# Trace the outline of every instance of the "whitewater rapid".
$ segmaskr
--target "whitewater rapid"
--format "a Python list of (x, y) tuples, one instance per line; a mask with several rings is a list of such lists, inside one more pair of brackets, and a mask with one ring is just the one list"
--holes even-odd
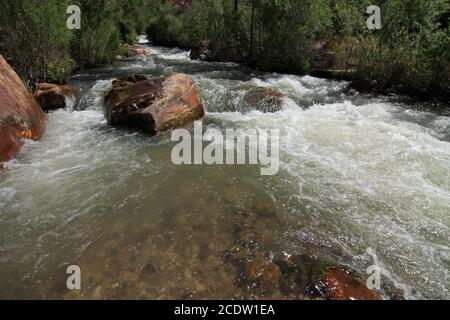
[[(175, 244), (167, 249), (178, 261), (170, 261), (170, 272), (186, 272), (183, 266), (197, 263), (182, 253), (184, 241), (175, 235), (177, 231), (187, 237), (200, 234), (213, 219), (231, 224), (230, 207), (242, 208), (256, 199), (270, 199), (285, 227), (277, 233), (272, 249), (282, 247), (288, 253), (307, 253), (326, 257), (357, 271), (364, 279), (368, 266), (379, 265), (386, 280), (404, 291), (405, 298), (449, 298), (450, 224), (450, 112), (438, 112), (417, 104), (413, 105), (394, 97), (350, 96), (344, 93), (346, 83), (305, 76), (260, 73), (232, 63), (225, 64), (190, 61), (188, 51), (151, 46), (151, 57), (117, 63), (113, 66), (74, 76), (73, 83), (84, 93), (78, 108), (51, 112), (45, 136), (38, 142), (26, 142), (19, 156), (10, 162), (0, 178), (0, 286), (3, 296), (27, 296), (27, 289), (40, 296), (52, 291), (53, 274), (64, 264), (79, 259), (94, 270), (96, 265), (88, 256), (108, 252), (110, 245), (159, 256), (161, 262), (169, 258), (155, 246), (139, 249), (144, 240), (128, 235), (155, 232), (154, 242), (170, 233)], [(215, 173), (213, 168), (174, 167), (170, 160), (170, 135), (151, 137), (109, 127), (104, 117), (103, 98), (115, 77), (132, 73), (142, 73), (158, 76), (174, 72), (189, 72), (198, 86), (206, 111), (205, 127), (279, 129), (281, 137), (281, 174), (271, 178), (262, 178), (254, 168), (219, 168)], [(256, 110), (239, 113), (246, 92), (255, 86), (271, 88), (283, 94), (283, 110), (269, 115)], [(225, 224), (209, 235), (216, 248), (209, 248), (211, 255), (232, 239)], [(167, 194), (180, 186), (189, 188), (182, 203), (174, 205), (174, 220), (166, 221), (172, 202)], [(190, 202), (197, 222), (185, 220), (179, 209)], [(188, 277), (196, 290), (209, 281)], [(230, 184), (241, 194), (229, 194)], [(207, 211), (223, 207), (217, 216)], [(130, 262), (118, 260), (119, 267)], [(166, 288), (179, 288), (171, 282)]]

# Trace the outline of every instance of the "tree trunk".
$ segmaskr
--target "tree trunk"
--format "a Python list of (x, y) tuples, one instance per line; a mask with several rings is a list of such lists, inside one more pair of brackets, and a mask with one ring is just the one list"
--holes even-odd
[(240, 48), (239, 41), (239, 23), (238, 8), (239, 10), (238, 4), (238, 0), (234, 0), (234, 38), (235, 42), (233, 46), (234, 47), (236, 48), (236, 54), (240, 54), (239, 51), (239, 46)]
[(251, 17), (250, 36), (250, 62), (253, 63), (254, 41), (254, 27), (255, 9), (255, 1), (253, 0), (251, 3)]

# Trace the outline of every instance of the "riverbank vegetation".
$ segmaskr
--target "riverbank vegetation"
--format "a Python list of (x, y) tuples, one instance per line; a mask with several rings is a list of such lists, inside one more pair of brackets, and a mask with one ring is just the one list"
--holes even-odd
[[(133, 42), (137, 33), (145, 31), (145, 23), (149, 20), (150, 2), (145, 0), (129, 0), (125, 1), (113, 0), (70, 0), (20, 0), (14, 1), (0, 0), (0, 53), (4, 55), (26, 82), (64, 82), (77, 68), (89, 68), (112, 62), (121, 50), (121, 42)], [(81, 29), (69, 30), (66, 23), (69, 16), (67, 10), (70, 5), (78, 5), (81, 10)]]
[[(120, 43), (132, 43), (138, 33), (146, 32), (155, 44), (183, 47), (193, 49), (194, 57), (214, 61), (233, 61), (247, 64), (262, 70), (301, 74), (309, 73), (316, 70), (339, 70), (349, 80), (367, 79), (375, 80), (377, 91), (427, 95), (450, 96), (450, 31), (449, 26), (450, 4), (449, 0), (301, 0), (173, 0), (169, 1), (127, 0), (70, 1), (66, 0), (19, 0), (15, 2), (0, 0), (2, 9), (0, 23), (0, 50), (26, 81), (64, 81), (76, 68), (87, 68), (113, 61), (121, 49)], [(70, 4), (79, 5), (82, 11), (82, 29), (70, 30), (66, 28), (67, 8)], [(367, 9), (373, 3), (381, 7), (382, 30), (369, 30), (366, 23), (368, 18)]]
[[(450, 95), (450, 33), (449, 24), (450, 2), (446, 0), (309, 0), (234, 0), (230, 1), (212, 0), (195, 0), (188, 9), (163, 4), (152, 21), (148, 33), (151, 39), (158, 43), (194, 48), (208, 60), (243, 62), (263, 70), (302, 74), (318, 69), (339, 69), (346, 79), (367, 79), (376, 80), (376, 89), (382, 92), (393, 92), (429, 95)], [(380, 7), (382, 26), (381, 30), (369, 30), (367, 8), (374, 3)]]

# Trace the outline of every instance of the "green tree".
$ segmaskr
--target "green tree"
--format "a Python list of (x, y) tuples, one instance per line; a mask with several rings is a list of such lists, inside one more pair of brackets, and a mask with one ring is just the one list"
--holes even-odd
[(66, 28), (66, 11), (69, 4), (69, 0), (22, 0), (14, 1), (0, 0), (0, 8), (0, 29), (3, 37), (1, 51), (13, 64), (16, 70), (22, 78), (34, 81), (49, 81), (62, 82), (70, 75), (76, 66), (70, 55), (70, 45), (72, 38), (72, 32)]
[(116, 56), (119, 50), (120, 34), (118, 25), (118, 21), (120, 16), (119, 6), (117, 0), (99, 0), (95, 1), (85, 0), (79, 0), (76, 4), (80, 6), (82, 13), (82, 29), (76, 31), (72, 47), (74, 56), (78, 63), (82, 67), (92, 67), (111, 62)]

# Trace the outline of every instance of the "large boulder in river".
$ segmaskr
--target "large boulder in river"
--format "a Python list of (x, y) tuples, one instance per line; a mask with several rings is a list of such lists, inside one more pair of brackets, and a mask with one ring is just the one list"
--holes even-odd
[(280, 93), (272, 89), (263, 87), (256, 87), (247, 91), (245, 95), (243, 100), (244, 104), (244, 111), (258, 110), (265, 113), (271, 113), (279, 111), (282, 109), (283, 101), (283, 95)]
[(19, 149), (23, 138), (32, 139), (39, 139), (43, 133), (47, 117), (31, 94), (16, 73), (8, 64), (0, 54), (0, 167), (2, 162), (10, 160)]
[(35, 90), (34, 95), (36, 99), (42, 108), (42, 109), (46, 111), (69, 107), (70, 104), (74, 105), (79, 98), (79, 94), (76, 89), (68, 85), (62, 85), (46, 83), (35, 84)]
[(135, 128), (151, 134), (154, 134), (175, 128), (181, 127), (196, 120), (204, 117), (204, 109), (199, 96), (198, 90), (194, 84), (191, 76), (184, 74), (175, 74), (171, 76), (148, 79), (143, 76), (134, 76), (118, 79), (113, 82), (113, 88), (108, 94), (105, 99), (105, 103), (108, 121), (111, 125), (116, 126)]

